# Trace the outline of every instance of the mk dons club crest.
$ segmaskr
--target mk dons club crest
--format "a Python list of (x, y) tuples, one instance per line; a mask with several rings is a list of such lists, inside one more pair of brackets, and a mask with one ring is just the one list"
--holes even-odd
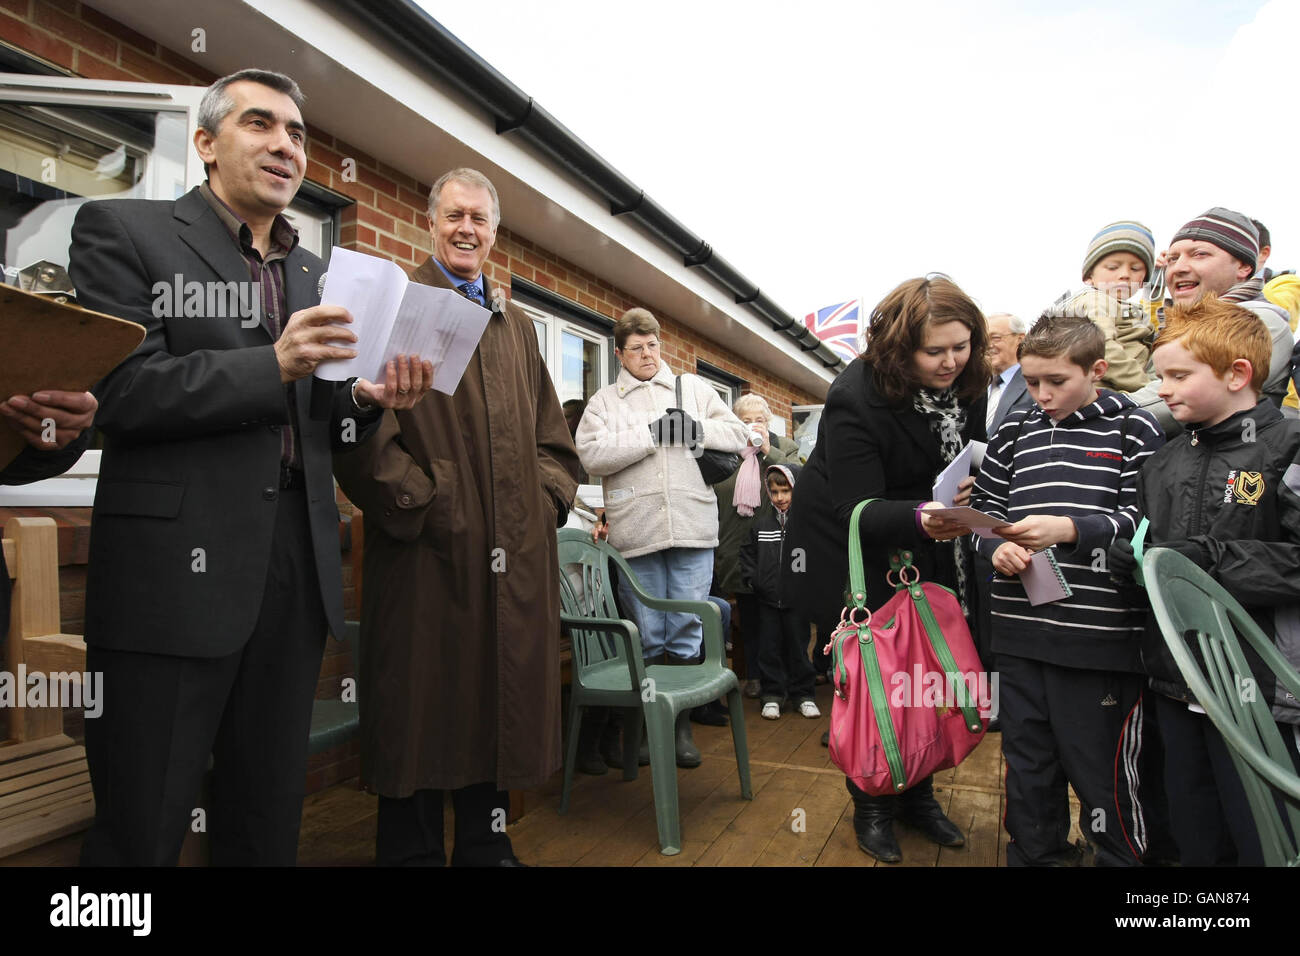
[(1257, 504), (1265, 490), (1265, 484), (1261, 473), (1257, 472), (1243, 471), (1237, 474), (1233, 487), (1234, 500), (1239, 503), (1253, 506)]

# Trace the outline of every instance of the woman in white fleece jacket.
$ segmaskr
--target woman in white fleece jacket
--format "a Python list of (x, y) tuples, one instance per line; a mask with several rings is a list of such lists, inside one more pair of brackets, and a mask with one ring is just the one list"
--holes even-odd
[[(718, 543), (718, 518), (714, 491), (703, 482), (695, 457), (682, 445), (659, 444), (654, 424), (675, 404), (675, 375), (659, 355), (659, 323), (647, 309), (631, 309), (614, 326), (616, 353), (622, 367), (615, 381), (591, 397), (574, 438), (583, 467), (593, 476), (602, 476), (610, 543), (625, 556), (645, 591), (664, 598), (706, 600), (711, 583), (714, 549)], [(702, 633), (698, 616), (650, 611), (639, 606), (627, 593), (622, 603), (640, 630), (645, 660), (656, 662), (666, 653), (669, 663), (688, 663), (700, 653)], [(692, 374), (682, 377), (684, 412), (701, 425), (704, 448), (740, 453), (746, 444), (747, 430), (711, 386)]]

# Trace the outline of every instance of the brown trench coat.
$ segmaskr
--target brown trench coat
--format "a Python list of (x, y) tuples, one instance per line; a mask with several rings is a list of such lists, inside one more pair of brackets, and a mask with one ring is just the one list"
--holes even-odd
[[(385, 412), (375, 436), (356, 450), (335, 456), (336, 476), (346, 495), (364, 512), (365, 542), (359, 693), (363, 778), (381, 795), (404, 798), (419, 789), (450, 789), (491, 781), (501, 790), (539, 786), (561, 766), (558, 567), (555, 530), (574, 498), (579, 461), (530, 319), (507, 302), (504, 312), (494, 313), (454, 395), (430, 391), (413, 410)], [(412, 280), (433, 286), (452, 287), (431, 259), (414, 271)]]

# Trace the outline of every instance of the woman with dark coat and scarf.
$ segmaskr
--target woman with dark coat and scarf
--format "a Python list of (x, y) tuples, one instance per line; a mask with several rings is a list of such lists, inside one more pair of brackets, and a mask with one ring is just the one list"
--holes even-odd
[[(787, 531), (790, 552), (803, 547), (804, 573), (785, 576), (787, 599), (818, 625), (818, 644), (824, 644), (841, 614), (848, 571), (848, 527), (853, 508), (861, 501), (880, 498), (864, 510), (859, 521), (869, 608), (880, 608), (894, 593), (886, 578), (890, 557), (897, 549), (910, 549), (921, 578), (956, 590), (966, 610), (971, 576), (958, 540), (970, 530), (928, 515), (934, 480), (969, 440), (985, 440), (986, 389), (991, 378), (984, 317), (974, 302), (947, 277), (935, 276), (903, 282), (874, 308), (867, 333), (867, 347), (831, 385), (819, 425), (817, 441), (794, 495)], [(935, 800), (930, 777), (900, 795), (870, 796), (846, 780), (855, 805), (854, 824), (860, 849), (883, 862), (898, 862), (902, 856), (892, 828), (895, 817), (911, 824), (941, 846), (961, 846), (965, 839)], [(956, 503), (965, 505), (973, 479), (967, 479)]]

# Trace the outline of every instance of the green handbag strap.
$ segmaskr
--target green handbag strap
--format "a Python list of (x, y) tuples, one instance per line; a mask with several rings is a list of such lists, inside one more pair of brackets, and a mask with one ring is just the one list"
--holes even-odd
[[(849, 534), (849, 604), (845, 613), (856, 626), (860, 657), (867, 682), (875, 722), (890, 772), (892, 786), (897, 793), (907, 788), (906, 774), (902, 759), (901, 750), (890, 714), (884, 680), (870, 627), (870, 611), (866, 606), (866, 587), (859, 527), (860, 515), (867, 506), (877, 499), (866, 499), (856, 505), (850, 519)], [(865, 612), (865, 617), (858, 621), (858, 612)], [(841, 642), (848, 637), (851, 631), (846, 630)], [(837, 656), (842, 663), (842, 651)]]
[(866, 593), (862, 551), (859, 529), (860, 515), (867, 506), (877, 500), (873, 498), (864, 500), (856, 505), (850, 519), (848, 552), (849, 551), (849, 597), (852, 607), (866, 609)]

